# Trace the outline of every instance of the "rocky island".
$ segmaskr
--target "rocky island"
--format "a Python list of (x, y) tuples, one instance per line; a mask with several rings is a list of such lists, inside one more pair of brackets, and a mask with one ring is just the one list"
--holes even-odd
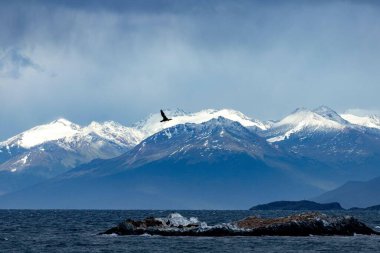
[(355, 207), (348, 209), (351, 211), (380, 211), (380, 205), (374, 205), (376, 206), (371, 206), (364, 208)]
[(164, 218), (159, 218), (149, 217), (142, 220), (134, 220), (128, 219), (116, 226), (100, 234), (135, 235), (141, 235), (146, 234), (150, 235), (173, 236), (298, 236), (321, 235), (325, 236), (334, 235), (351, 236), (356, 234), (371, 235), (380, 235), (380, 233), (372, 229), (352, 216), (332, 216), (320, 213), (313, 212), (297, 214), (285, 217), (271, 218), (263, 218), (252, 216), (242, 220), (208, 226), (205, 222), (201, 222), (196, 218), (192, 217), (188, 219), (177, 213), (173, 213)]
[(250, 208), (250, 210), (296, 210), (294, 211), (303, 210), (313, 211), (330, 210), (344, 210), (339, 203), (335, 202), (329, 203), (319, 203), (311, 201), (306, 200), (302, 200), (300, 201), (277, 201), (259, 205)]

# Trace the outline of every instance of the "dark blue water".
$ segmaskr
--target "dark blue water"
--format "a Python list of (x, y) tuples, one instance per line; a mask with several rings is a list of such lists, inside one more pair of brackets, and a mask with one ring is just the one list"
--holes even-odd
[[(380, 252), (380, 236), (326, 237), (315, 236), (303, 237), (232, 237), (212, 238), (141, 236), (122, 236), (96, 235), (100, 232), (114, 226), (126, 218), (140, 219), (149, 216), (166, 216), (171, 211), (145, 211), (69, 210), (0, 210), (0, 252), (280, 252), (362, 252)], [(210, 224), (238, 220), (250, 215), (259, 215), (263, 217), (270, 217), (287, 215), (292, 212), (224, 211), (177, 211), (187, 217), (194, 216)], [(366, 212), (351, 212), (345, 211), (334, 214), (352, 214), (373, 228), (380, 225), (380, 212), (376, 211)]]

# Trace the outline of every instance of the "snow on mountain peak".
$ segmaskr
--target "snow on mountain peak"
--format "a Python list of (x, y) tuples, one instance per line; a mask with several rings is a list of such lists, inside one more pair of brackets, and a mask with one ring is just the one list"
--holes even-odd
[(288, 138), (293, 134), (301, 131), (305, 129), (315, 131), (336, 130), (340, 130), (345, 128), (346, 121), (328, 107), (322, 106), (312, 111), (304, 108), (300, 108), (295, 111), (278, 122), (274, 123), (271, 131), (278, 133), (276, 135), (268, 139), (269, 142), (275, 142), (284, 140)]
[(67, 144), (90, 138), (90, 136), (94, 134), (108, 141), (110, 141), (122, 147), (130, 147), (138, 144), (143, 139), (144, 135), (139, 130), (121, 125), (121, 124), (111, 121), (107, 121), (103, 123), (100, 123), (93, 121), (88, 126), (82, 127), (67, 120), (62, 118), (46, 124), (38, 126), (19, 134), (1, 143), (0, 146), (11, 147), (20, 147), (28, 149), (47, 142), (60, 140), (60, 146), (67, 149), (70, 145)]
[(321, 106), (317, 108), (312, 111), (318, 114), (327, 119), (337, 122), (341, 124), (347, 124), (348, 122), (340, 116), (340, 115), (330, 108), (326, 106)]
[(274, 123), (274, 126), (291, 125), (295, 125), (299, 126), (300, 125), (305, 127), (308, 126), (322, 127), (335, 128), (341, 128), (341, 124), (331, 119), (327, 118), (324, 117), (319, 114), (312, 111), (306, 110), (298, 110), (276, 123)]
[(229, 109), (223, 109), (219, 110), (209, 109), (204, 110), (194, 113), (185, 114), (182, 110), (175, 110), (177, 111), (165, 110), (165, 114), (173, 120), (163, 123), (159, 122), (162, 118), (160, 113), (150, 115), (147, 119), (141, 121), (134, 125), (135, 128), (143, 132), (145, 136), (149, 136), (162, 130), (179, 124), (193, 123), (198, 124), (203, 123), (215, 118), (223, 117), (230, 120), (239, 122), (241, 124), (246, 127), (256, 127), (262, 130), (266, 130), (268, 126), (258, 120), (254, 120), (237, 111)]
[(165, 114), (173, 120), (166, 122), (160, 122), (162, 118), (160, 113), (152, 114), (144, 120), (137, 123), (131, 127), (127, 127), (113, 121), (108, 121), (101, 123), (95, 121), (84, 127), (75, 124), (63, 118), (60, 118), (47, 124), (38, 126), (17, 135), (5, 141), (0, 143), (1, 147), (19, 147), (27, 149), (50, 141), (61, 140), (62, 145), (64, 145), (84, 139), (91, 141), (94, 137), (114, 143), (122, 147), (132, 147), (136, 145), (146, 138), (162, 130), (181, 124), (191, 123), (198, 124), (221, 118), (220, 117), (242, 124), (242, 126), (256, 128), (263, 131), (269, 142), (281, 141), (287, 138), (294, 133), (307, 129), (309, 131), (340, 130), (346, 127), (355, 127), (351, 124), (380, 129), (380, 118), (376, 116), (367, 116), (363, 117), (350, 114), (344, 114), (340, 115), (333, 110), (326, 106), (321, 106), (313, 110), (309, 110), (305, 108), (298, 108), (292, 113), (281, 120), (276, 122), (266, 123), (250, 118), (238, 111), (230, 109), (222, 109), (220, 110), (208, 109), (193, 113), (185, 113), (182, 109), (170, 110), (164, 110)]
[(59, 118), (59, 119), (53, 121), (49, 123), (50, 125), (55, 124), (61, 124), (66, 126), (77, 125), (72, 122), (68, 120), (63, 118)]
[(121, 146), (133, 146), (138, 144), (142, 140), (144, 136), (139, 130), (129, 127), (124, 126), (116, 122), (112, 121), (108, 121), (101, 123), (93, 121), (88, 126), (83, 128), (82, 133), (87, 134), (92, 132), (103, 138), (107, 140), (112, 141)]
[(17, 146), (25, 148), (30, 148), (49, 141), (56, 140), (69, 136), (73, 136), (80, 130), (80, 126), (73, 123), (65, 119), (61, 118), (61, 119), (56, 120), (44, 125), (37, 126), (33, 128), (15, 136), (0, 144), (0, 146)]
[(341, 117), (350, 123), (356, 125), (372, 128), (380, 129), (380, 117), (375, 115), (365, 116), (359, 116), (351, 114), (341, 114)]
[(324, 105), (322, 105), (313, 110), (315, 112), (320, 114), (320, 113), (324, 114), (325, 113), (335, 113), (335, 111), (329, 107)]

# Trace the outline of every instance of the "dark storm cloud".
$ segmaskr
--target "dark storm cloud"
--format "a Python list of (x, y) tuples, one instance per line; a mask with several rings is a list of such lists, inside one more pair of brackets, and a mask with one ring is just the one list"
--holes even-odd
[[(160, 108), (182, 108), (188, 111), (194, 111), (206, 108), (234, 108), (250, 116), (265, 119), (280, 117), (300, 106), (311, 107), (326, 104), (340, 111), (352, 108), (378, 110), (380, 103), (377, 97), (380, 91), (378, 70), (380, 66), (380, 11), (378, 3), (367, 1), (151, 1), (16, 1), (0, 2), (0, 52), (6, 52), (16, 48), (22, 61), (12, 65), (15, 75), (5, 75), (0, 80), (0, 121), (1, 137), (5, 138), (23, 129), (61, 116), (78, 123), (85, 124), (92, 120), (114, 120), (124, 123), (131, 123)], [(44, 71), (37, 71), (33, 66), (40, 66)]]
[(42, 68), (37, 64), (31, 60), (28, 56), (24, 55), (16, 49), (15, 48), (11, 48), (4, 51), (5, 52), (0, 52), (0, 78), (17, 78), (21, 76), (22, 71), (28, 68), (34, 69), (34, 70), (38, 71), (42, 71)]

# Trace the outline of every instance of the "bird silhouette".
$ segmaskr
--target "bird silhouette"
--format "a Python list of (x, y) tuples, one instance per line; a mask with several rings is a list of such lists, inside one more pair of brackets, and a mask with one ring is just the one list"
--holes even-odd
[(172, 119), (167, 118), (167, 117), (163, 111), (164, 110), (160, 110), (162, 118), (164, 118), (159, 122), (164, 122), (172, 120)]

